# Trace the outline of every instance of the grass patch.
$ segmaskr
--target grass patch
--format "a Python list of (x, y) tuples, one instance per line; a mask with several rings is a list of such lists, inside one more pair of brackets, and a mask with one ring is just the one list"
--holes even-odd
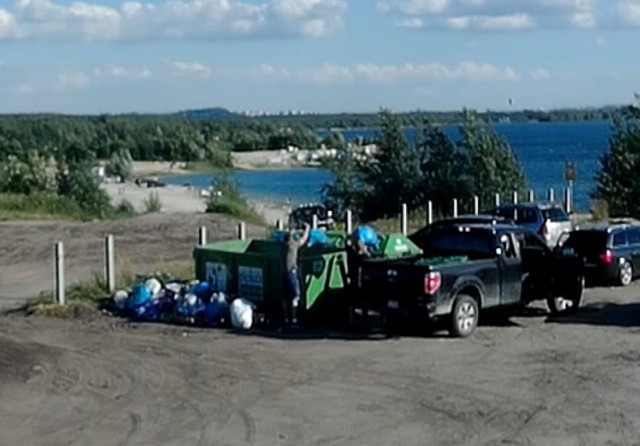
[(155, 213), (160, 212), (162, 208), (162, 204), (158, 192), (151, 192), (148, 197), (149, 198), (144, 199), (145, 213)]
[(213, 185), (213, 192), (207, 201), (207, 212), (227, 215), (246, 222), (262, 225), (265, 225), (264, 219), (249, 203), (241, 192), (239, 184), (231, 179), (227, 171), (217, 175)]
[[(83, 211), (75, 201), (67, 197), (63, 197), (55, 194), (35, 194), (31, 195), (13, 194), (0, 194), (0, 220), (48, 220), (52, 219), (61, 220), (79, 220), (84, 221), (96, 219), (96, 216)], [(110, 208), (104, 216), (108, 219), (126, 218), (136, 215), (131, 206), (119, 206), (115, 208)]]
[[(18, 310), (26, 315), (47, 316), (67, 319), (88, 317), (103, 308), (110, 308), (111, 298), (102, 274), (94, 273), (91, 278), (71, 284), (65, 291), (66, 305), (62, 306), (57, 304), (54, 300), (54, 296), (51, 292), (43, 293), (37, 297), (31, 299)], [(126, 268), (118, 275), (116, 281), (116, 290), (129, 290), (135, 284), (150, 276), (156, 276), (164, 280), (176, 278), (189, 280), (194, 277), (193, 266), (180, 263), (174, 264), (159, 264), (146, 274), (136, 274)]]

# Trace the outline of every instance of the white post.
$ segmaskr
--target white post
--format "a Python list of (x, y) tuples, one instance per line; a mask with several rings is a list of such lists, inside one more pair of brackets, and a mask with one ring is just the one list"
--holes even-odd
[(569, 188), (565, 188), (565, 195), (564, 199), (565, 203), (565, 209), (568, 215), (572, 212), (571, 199), (571, 189)]
[(518, 204), (518, 192), (516, 191), (514, 191), (512, 195), (512, 200), (513, 204)]
[(241, 240), (245, 240), (246, 238), (246, 226), (245, 222), (240, 222), (238, 225), (238, 239)]
[(554, 202), (555, 200), (555, 193), (553, 188), (549, 188), (548, 193), (548, 201), (550, 202)]
[(458, 217), (458, 201), (455, 197), (453, 200), (453, 216), (454, 218)]
[(114, 235), (107, 235), (105, 239), (105, 283), (107, 287), (107, 291), (110, 293), (114, 293), (116, 284), (115, 263), (114, 259), (115, 255), (114, 248)]
[(318, 227), (318, 217), (315, 213), (312, 217), (312, 229), (317, 229)]
[(500, 206), (500, 193), (495, 193), (494, 203), (496, 207)]
[(202, 226), (199, 228), (198, 237), (198, 244), (199, 246), (203, 246), (207, 244), (207, 231), (206, 226)]
[(479, 205), (479, 198), (477, 195), (473, 197), (474, 207), (474, 215), (478, 215), (480, 206)]
[(427, 204), (427, 225), (431, 225), (433, 222), (433, 204), (431, 200), (429, 200)]
[(282, 231), (284, 228), (283, 223), (281, 219), (278, 219), (276, 222), (276, 229)]
[(533, 202), (535, 201), (535, 194), (533, 190), (529, 190), (528, 193), (528, 202), (532, 203)]
[(352, 215), (352, 211), (349, 209), (347, 209), (346, 212), (346, 233), (350, 235), (353, 229)]
[(66, 301), (65, 297), (64, 262), (64, 251), (63, 242), (56, 242), (54, 249), (54, 289), (55, 301), (60, 305), (65, 305)]
[(400, 227), (401, 225), (401, 231), (403, 235), (407, 235), (408, 231), (407, 227), (408, 213), (407, 204), (403, 202), (402, 206), (401, 215)]

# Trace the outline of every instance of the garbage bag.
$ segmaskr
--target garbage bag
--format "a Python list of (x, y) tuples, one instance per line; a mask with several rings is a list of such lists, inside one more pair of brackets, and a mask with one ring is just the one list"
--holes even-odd
[(316, 229), (312, 229), (309, 234), (309, 238), (308, 245), (311, 246), (319, 246), (328, 245), (330, 241), (325, 231), (320, 230)]
[(204, 324), (218, 324), (229, 320), (229, 305), (224, 294), (222, 293), (215, 293), (212, 297), (209, 303), (205, 305), (203, 320)]
[(176, 305), (176, 312), (180, 315), (186, 317), (194, 317), (205, 309), (205, 305), (200, 301), (196, 295), (191, 293), (187, 293)]
[(156, 296), (159, 294), (163, 287), (161, 281), (156, 278), (150, 278), (145, 281), (145, 285), (151, 294), (151, 296)]
[(378, 236), (374, 229), (368, 226), (359, 226), (356, 231), (356, 239), (365, 243), (365, 245), (372, 246), (377, 248), (379, 243)]
[(136, 320), (145, 321), (154, 321), (158, 319), (160, 314), (160, 301), (151, 299), (147, 301), (143, 304), (137, 307), (133, 311), (133, 315)]
[(231, 322), (233, 327), (246, 330), (251, 329), (254, 323), (254, 305), (248, 300), (241, 298), (237, 298), (231, 303), (230, 310)]
[(129, 293), (125, 290), (119, 290), (114, 293), (113, 298), (114, 303), (116, 308), (121, 311), (122, 311), (126, 310), (129, 304)]
[(203, 281), (192, 287), (188, 292), (196, 296), (199, 300), (209, 300), (213, 292), (212, 285), (207, 281)]
[(132, 288), (131, 295), (128, 302), (129, 303), (128, 307), (133, 310), (143, 305), (151, 300), (152, 296), (149, 290), (145, 284), (137, 284)]

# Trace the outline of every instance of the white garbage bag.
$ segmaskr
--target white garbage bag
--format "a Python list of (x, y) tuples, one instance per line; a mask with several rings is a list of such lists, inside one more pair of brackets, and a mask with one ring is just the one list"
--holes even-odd
[(146, 287), (149, 291), (152, 297), (156, 297), (160, 292), (162, 289), (162, 285), (160, 281), (158, 279), (154, 278), (149, 278), (151, 279), (146, 280), (145, 285)]
[(238, 298), (233, 300), (230, 307), (231, 322), (233, 327), (246, 330), (251, 329), (254, 323), (254, 305), (248, 300), (242, 298)]

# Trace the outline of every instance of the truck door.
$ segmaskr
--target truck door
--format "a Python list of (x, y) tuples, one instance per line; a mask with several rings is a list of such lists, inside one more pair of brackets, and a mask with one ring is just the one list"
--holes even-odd
[(521, 301), (522, 276), (523, 274), (520, 250), (520, 244), (516, 239), (512, 233), (502, 233), (499, 240), (502, 252), (500, 258), (500, 283), (501, 287), (500, 298), (501, 305), (515, 304)]

